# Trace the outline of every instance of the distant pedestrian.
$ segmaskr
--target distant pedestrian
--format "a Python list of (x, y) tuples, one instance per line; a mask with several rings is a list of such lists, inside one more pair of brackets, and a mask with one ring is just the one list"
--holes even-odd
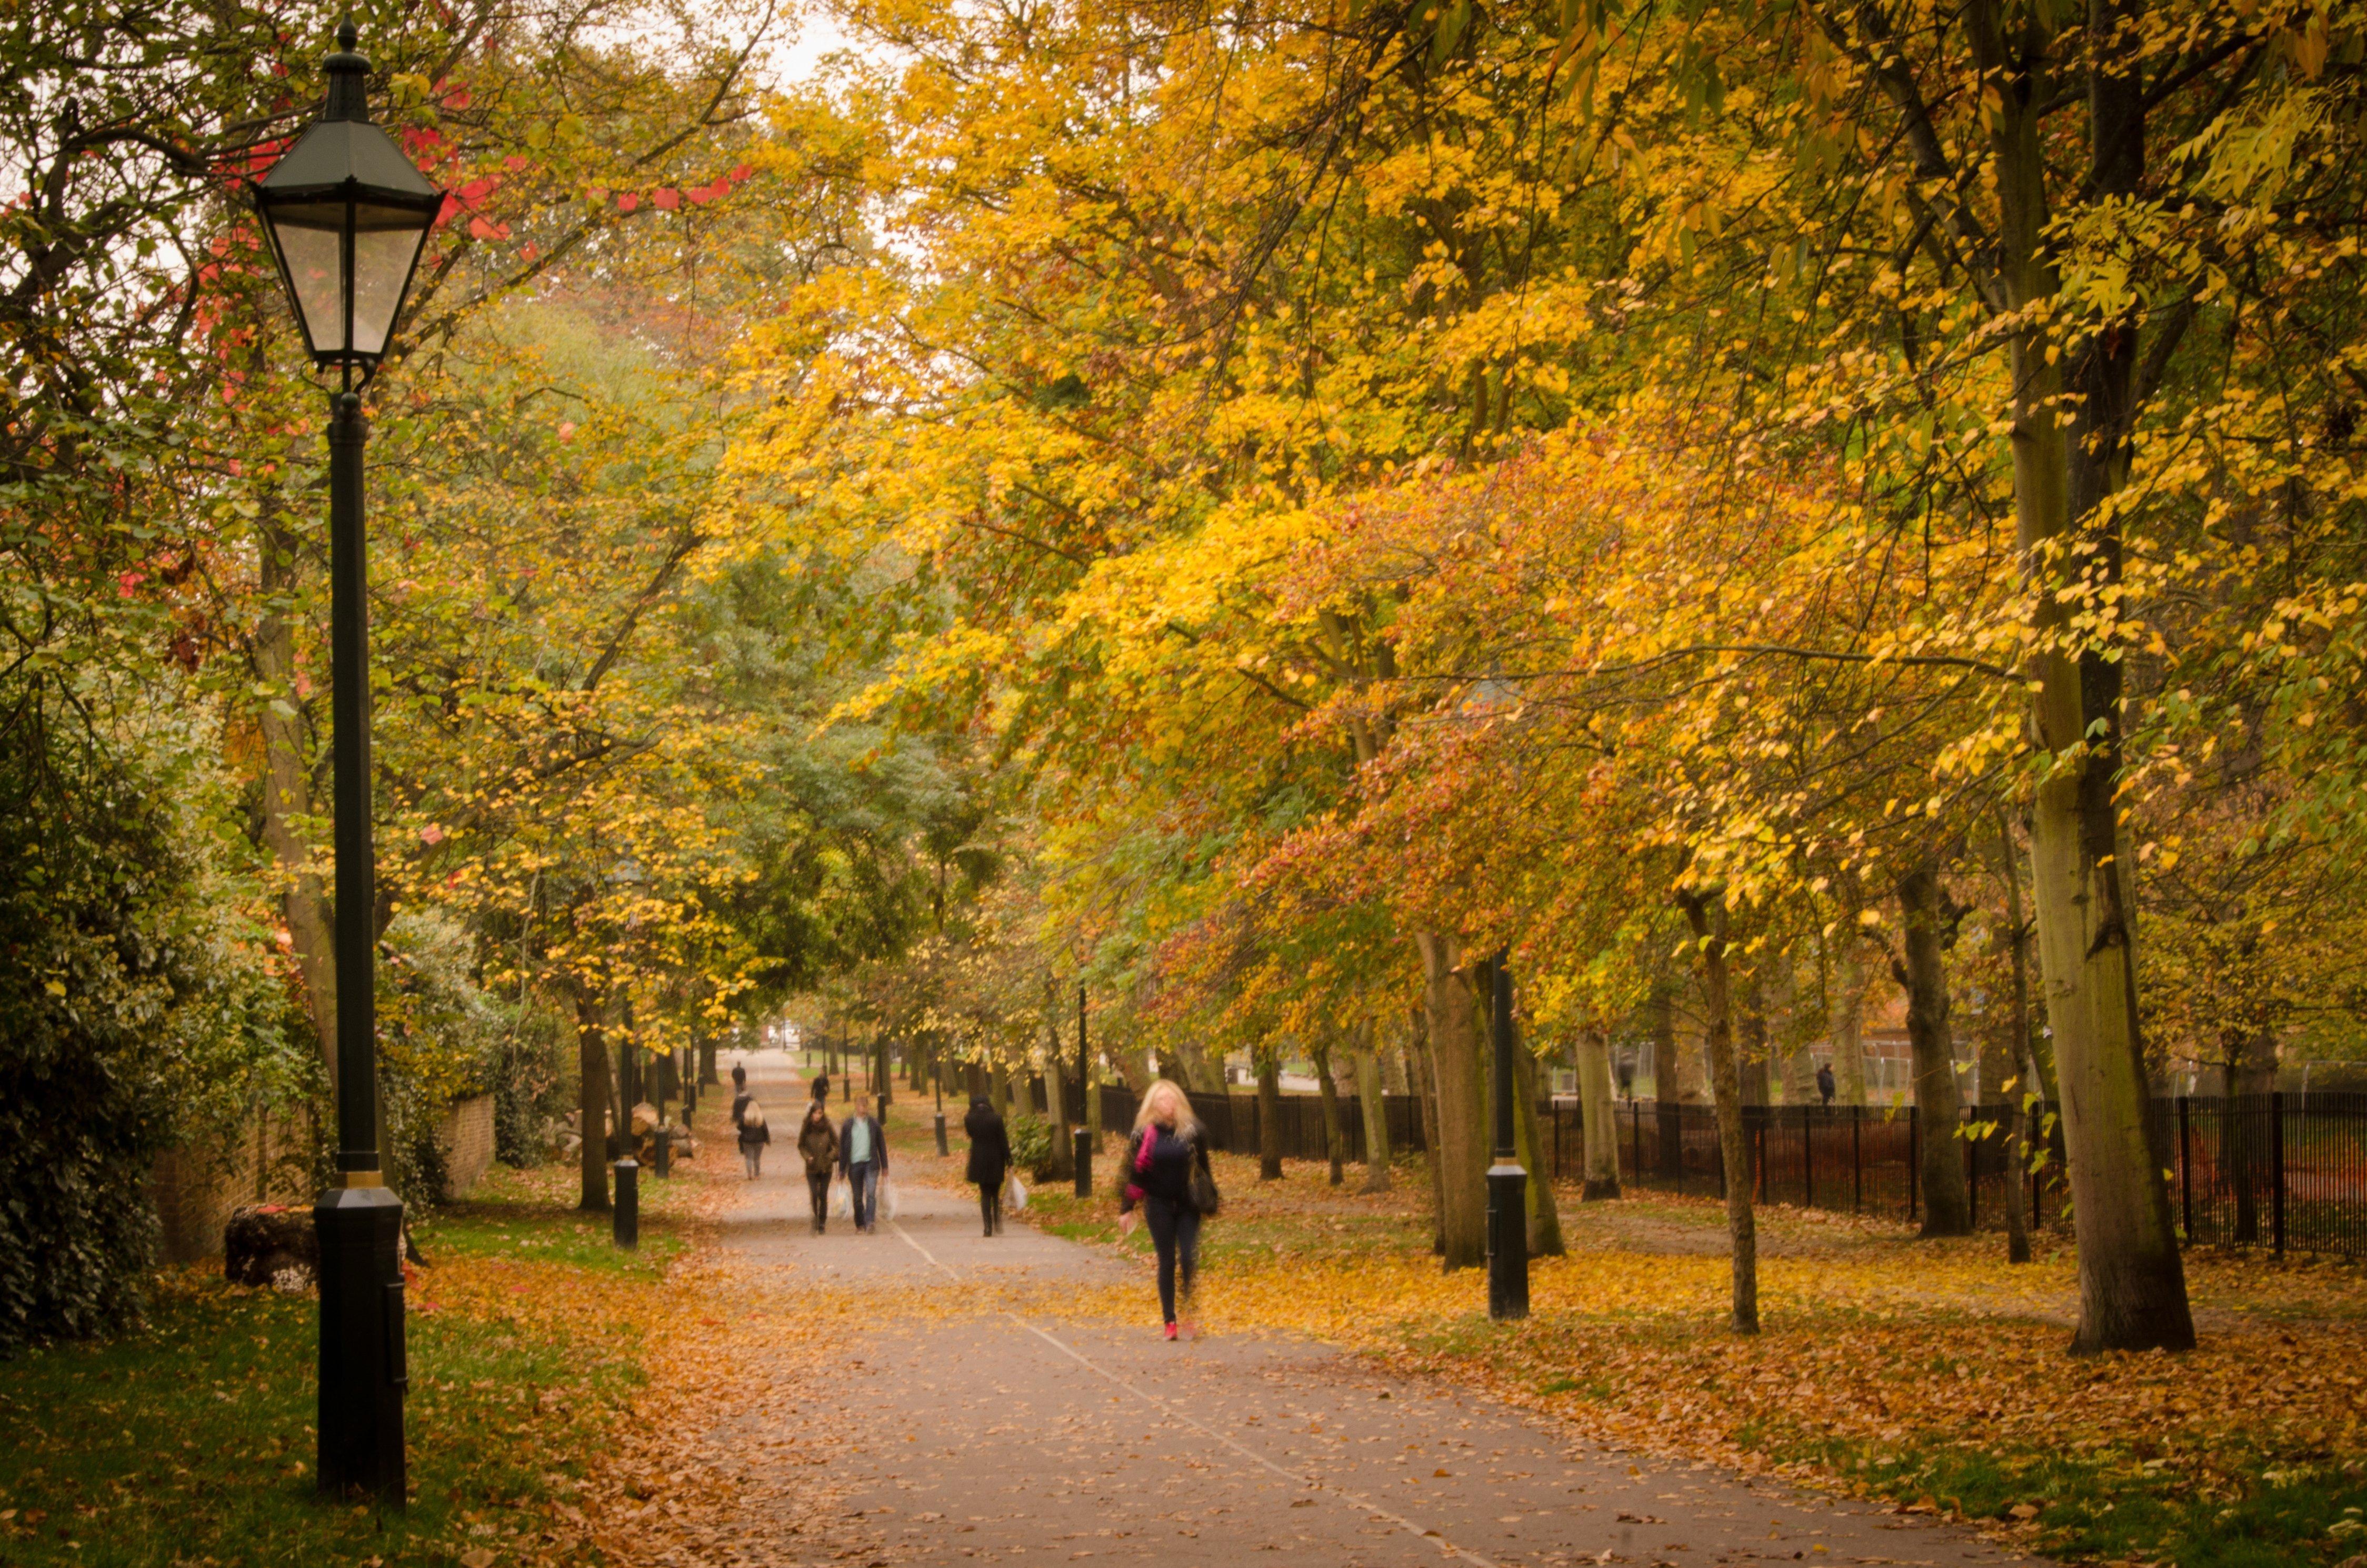
[(1824, 1106), (1828, 1108), (1832, 1104), (1836, 1092), (1836, 1080), (1829, 1062), (1819, 1064), (1816, 1076), (1817, 1086)]
[(800, 1130), (798, 1148), (803, 1158), (810, 1196), (814, 1234), (825, 1233), (829, 1188), (836, 1165), (840, 1142), (825, 1105), (818, 1100), (810, 1102)]
[(810, 1098), (817, 1102), (826, 1102), (829, 1095), (829, 1078), (826, 1071), (816, 1075), (812, 1081), (810, 1087)]
[(872, 1113), (869, 1095), (855, 1097), (854, 1115), (849, 1116), (840, 1130), (839, 1169), (849, 1180), (853, 1216), (858, 1233), (869, 1233), (875, 1229), (877, 1185), (888, 1171), (888, 1154), (883, 1127)]
[(970, 1142), (965, 1177), (979, 1187), (983, 1235), (993, 1236), (1002, 1231), (1002, 1194), (1012, 1159), (1006, 1123), (985, 1095), (975, 1096), (963, 1125)]
[(745, 1104), (734, 1113), (739, 1127), (738, 1139), (748, 1179), (757, 1179), (761, 1174), (761, 1158), (763, 1148), (770, 1142), (770, 1136), (763, 1109), (751, 1098), (747, 1098)]
[[(1196, 1248), (1205, 1204), (1213, 1211), (1214, 1187), (1201, 1128), (1183, 1090), (1169, 1079), (1154, 1080), (1144, 1095), (1121, 1169), (1121, 1232), (1130, 1234), (1138, 1205), (1148, 1221), (1158, 1258), (1157, 1279), (1165, 1335), (1170, 1341), (1179, 1337), (1178, 1274), (1187, 1313), (1196, 1280)], [(1197, 1334), (1188, 1315), (1182, 1324), (1183, 1334)]]

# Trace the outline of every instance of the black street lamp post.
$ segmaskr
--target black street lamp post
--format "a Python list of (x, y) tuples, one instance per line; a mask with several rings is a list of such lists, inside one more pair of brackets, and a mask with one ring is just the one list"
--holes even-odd
[(1078, 1040), (1079, 1082), (1078, 1121), (1074, 1131), (1074, 1195), (1081, 1199), (1090, 1198), (1093, 1185), (1092, 1164), (1093, 1151), (1091, 1134), (1092, 1117), (1085, 1099), (1092, 1092), (1088, 1064), (1086, 987), (1081, 983), (1078, 988)]
[(1489, 1316), (1498, 1320), (1525, 1318), (1529, 1310), (1525, 1199), (1526, 1173), (1517, 1162), (1514, 1117), (1512, 995), (1508, 951), (1500, 950), (1493, 963), (1492, 1048), (1493, 1162), (1487, 1174), (1489, 1196)]
[(315, 367), (341, 372), (327, 433), (331, 500), (332, 651), (338, 1183), (316, 1199), (320, 1303), (317, 1486), (327, 1494), (368, 1492), (393, 1508), (405, 1504), (406, 1474), (402, 1403), (406, 1377), (401, 1244), (402, 1202), (384, 1186), (377, 1133), (374, 996), (375, 886), (371, 821), (367, 551), (363, 496), (363, 453), (368, 436), (359, 393), (383, 359), (420, 254), (445, 198), (368, 119), (365, 85), (368, 69), (349, 20), (338, 28), (338, 51), (324, 62), (329, 85), (321, 116), (252, 190), (266, 239)]
[(934, 1127), (936, 1151), (939, 1156), (946, 1156), (949, 1153), (946, 1122), (943, 1106), (942, 1082), (943, 1074), (943, 1044), (939, 1041), (934, 1052), (932, 1063), (932, 1075), (935, 1104)]

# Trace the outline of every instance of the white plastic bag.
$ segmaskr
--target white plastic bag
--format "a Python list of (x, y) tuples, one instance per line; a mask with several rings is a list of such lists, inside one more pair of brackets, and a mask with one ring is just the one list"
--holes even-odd
[(845, 1219), (852, 1214), (851, 1190), (847, 1180), (833, 1178), (830, 1188), (829, 1211), (832, 1218)]
[(898, 1216), (900, 1207), (898, 1188), (891, 1180), (884, 1176), (879, 1179), (875, 1204), (878, 1218), (893, 1221)]
[(1027, 1190), (1014, 1172), (1007, 1176), (1004, 1201), (1006, 1209), (1013, 1212), (1025, 1212), (1027, 1201)]

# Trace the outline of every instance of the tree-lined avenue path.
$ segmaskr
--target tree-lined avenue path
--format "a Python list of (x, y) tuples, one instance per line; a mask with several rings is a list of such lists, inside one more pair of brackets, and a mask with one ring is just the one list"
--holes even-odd
[[(1446, 1384), (1397, 1378), (1368, 1360), (1282, 1336), (1224, 1335), (1172, 1344), (1161, 1339), (1147, 1268), (1013, 1221), (1001, 1238), (981, 1237), (972, 1190), (958, 1185), (963, 1140), (953, 1127), (953, 1162), (912, 1158), (900, 1134), (900, 1215), (866, 1237), (842, 1220), (812, 1236), (794, 1129), (807, 1095), (781, 1056), (746, 1058), (775, 1132), (764, 1172), (723, 1218), (727, 1248), (770, 1298), (853, 1293), (861, 1331), (830, 1350), (827, 1386), (804, 1390), (793, 1415), (757, 1400), (734, 1418), (752, 1464), (783, 1452), (772, 1425), (795, 1421), (798, 1462), (837, 1493), (839, 1515), (823, 1540), (750, 1554), (757, 1562), (1240, 1563), (1269, 1551), (1311, 1563), (1348, 1565), (1622, 1563), (1694, 1568), (1765, 1561), (1969, 1568), (2023, 1561), (1963, 1530), (1741, 1479), (1714, 1467), (1658, 1462), (1577, 1442), (1566, 1427)], [(1058, 1312), (1064, 1290), (1103, 1298), (1114, 1282), (1139, 1291), (1138, 1322)]]

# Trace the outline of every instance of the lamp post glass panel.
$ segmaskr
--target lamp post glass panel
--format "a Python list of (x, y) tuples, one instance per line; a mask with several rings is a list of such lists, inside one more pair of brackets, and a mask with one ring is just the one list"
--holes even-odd
[(316, 1200), (321, 1310), (317, 1483), (323, 1493), (368, 1492), (398, 1507), (406, 1494), (402, 1396), (406, 1380), (400, 1245), (402, 1204), (384, 1185), (377, 1140), (372, 911), (375, 905), (371, 812), (366, 548), (362, 460), (367, 433), (358, 393), (381, 362), (443, 196), (368, 119), (365, 83), (369, 67), (347, 22), (324, 66), (329, 85), (322, 113), (253, 190), (266, 238), (315, 367), (340, 372), (329, 422), (332, 602), (338, 1183)]

